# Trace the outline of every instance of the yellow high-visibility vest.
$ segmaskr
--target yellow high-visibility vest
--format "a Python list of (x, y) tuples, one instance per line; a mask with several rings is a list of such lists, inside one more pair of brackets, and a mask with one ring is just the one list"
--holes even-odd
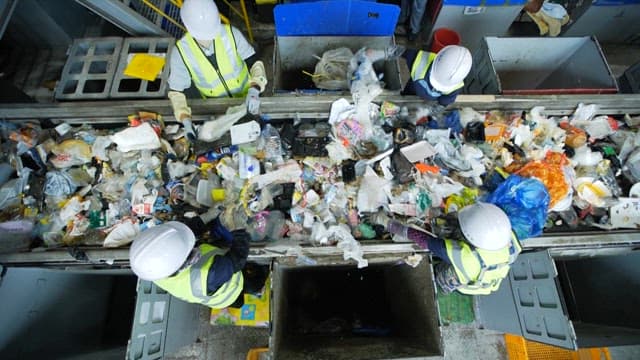
[[(411, 77), (413, 81), (417, 81), (425, 78), (429, 68), (433, 62), (436, 57), (437, 53), (428, 52), (420, 50), (417, 54), (411, 69)], [(441, 92), (444, 95), (450, 94), (464, 86), (464, 82), (460, 82), (455, 88), (445, 93)]]
[(246, 95), (249, 88), (249, 72), (246, 64), (238, 53), (232, 30), (229, 25), (224, 25), (226, 36), (220, 35), (214, 39), (214, 54), (216, 65), (212, 63), (193, 37), (188, 32), (176, 42), (176, 46), (188, 70), (196, 88), (204, 98), (221, 97), (242, 97)]
[(503, 278), (507, 276), (510, 266), (514, 262), (521, 250), (520, 244), (512, 232), (512, 238), (510, 244), (498, 250), (492, 251), (475, 248), (464, 241), (450, 240), (445, 240), (446, 251), (460, 284), (456, 290), (469, 295), (485, 295), (497, 290)]
[(241, 271), (234, 273), (230, 280), (225, 283), (211, 295), (207, 294), (207, 282), (208, 272), (214, 261), (215, 255), (222, 255), (226, 252), (222, 249), (207, 244), (199, 245), (201, 255), (197, 262), (187, 267), (174, 276), (154, 281), (154, 283), (172, 295), (178, 298), (191, 303), (199, 303), (212, 308), (225, 308), (234, 303), (242, 291), (244, 283), (243, 275)]

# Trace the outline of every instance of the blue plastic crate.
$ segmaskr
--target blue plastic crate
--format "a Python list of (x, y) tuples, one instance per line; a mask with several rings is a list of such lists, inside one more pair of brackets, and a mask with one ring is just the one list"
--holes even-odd
[(274, 10), (276, 36), (393, 36), (400, 10), (397, 5), (383, 4), (360, 0), (350, 0), (348, 1), (322, 1), (277, 5)]

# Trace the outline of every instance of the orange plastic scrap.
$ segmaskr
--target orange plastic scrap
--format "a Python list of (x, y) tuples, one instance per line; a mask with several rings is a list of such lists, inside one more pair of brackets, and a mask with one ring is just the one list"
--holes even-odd
[(507, 126), (504, 124), (499, 124), (497, 123), (495, 124), (486, 125), (484, 130), (485, 136), (485, 141), (490, 143), (500, 141), (507, 132)]
[(558, 202), (566, 197), (569, 191), (569, 185), (565, 178), (563, 168), (568, 162), (564, 154), (553, 152), (549, 152), (543, 160), (529, 162), (526, 165), (516, 172), (516, 174), (525, 177), (533, 177), (539, 179), (545, 186), (549, 192), (551, 200), (550, 209)]
[(415, 164), (416, 169), (422, 174), (426, 173), (428, 172), (433, 174), (437, 174), (441, 171), (439, 167), (434, 165), (430, 165), (420, 162), (419, 162)]

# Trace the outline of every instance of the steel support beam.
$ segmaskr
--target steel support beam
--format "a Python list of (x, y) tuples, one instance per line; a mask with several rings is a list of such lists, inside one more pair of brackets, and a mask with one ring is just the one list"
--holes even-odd
[[(58, 119), (83, 123), (89, 120), (99, 123), (126, 122), (126, 116), (140, 110), (147, 110), (160, 113), (169, 121), (173, 120), (173, 112), (168, 100), (143, 100), (93, 101), (29, 104), (4, 104), (0, 110), (0, 118), (10, 120), (47, 119)], [(615, 95), (569, 95), (523, 96), (473, 95), (461, 95), (450, 108), (470, 107), (479, 111), (497, 110), (518, 111), (528, 110), (536, 106), (543, 106), (548, 115), (570, 115), (580, 103), (600, 105), (598, 113), (611, 115), (622, 114), (640, 114), (640, 94), (617, 94)], [(293, 117), (296, 113), (308, 116), (328, 116), (331, 105), (334, 101), (346, 96), (326, 95), (303, 96), (288, 95), (261, 98), (261, 111), (274, 117)], [(210, 116), (224, 114), (229, 107), (241, 104), (244, 99), (194, 99), (189, 101), (195, 120), (208, 120)], [(388, 95), (379, 97), (378, 101), (386, 100), (415, 109), (425, 103), (419, 97), (411, 96)]]
[(171, 35), (150, 21), (127, 6), (121, 0), (77, 0), (75, 1), (84, 6), (96, 14), (102, 17), (129, 34), (136, 36), (171, 36)]
[(18, 0), (0, 0), (0, 38), (2, 38), (8, 24), (15, 9)]

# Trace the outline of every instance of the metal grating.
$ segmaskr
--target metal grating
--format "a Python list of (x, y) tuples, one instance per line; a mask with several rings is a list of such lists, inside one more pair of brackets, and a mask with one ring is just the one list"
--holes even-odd
[[(117, 70), (115, 74), (110, 94), (111, 98), (162, 98), (167, 94), (168, 84), (169, 68), (168, 63), (171, 52), (175, 43), (175, 39), (170, 37), (161, 38), (149, 37), (144, 37), (140, 38), (126, 38), (123, 44)], [(128, 62), (129, 55), (136, 53), (157, 54), (164, 54), (167, 63), (155, 81), (150, 81), (134, 78), (123, 74)]]
[[(176, 38), (180, 38), (185, 33), (182, 29), (171, 22), (140, 0), (123, 0), (123, 2), (140, 14)], [(149, 0), (153, 5), (178, 22), (181, 23), (180, 16), (180, 9), (169, 1), (167, 0)]]
[(63, 100), (106, 99), (109, 95), (115, 70), (117, 66), (122, 44), (122, 38), (116, 37), (104, 37), (102, 38), (85, 38), (75, 40), (69, 52), (67, 61), (62, 72), (61, 78), (56, 87), (55, 99)]

